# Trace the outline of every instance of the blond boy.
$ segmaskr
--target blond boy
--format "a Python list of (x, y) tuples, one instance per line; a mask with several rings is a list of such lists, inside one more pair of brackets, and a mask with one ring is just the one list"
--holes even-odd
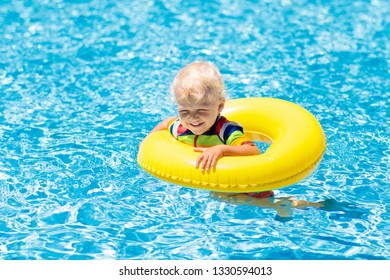
[(180, 141), (190, 144), (194, 146), (194, 151), (201, 153), (196, 162), (196, 167), (200, 167), (202, 171), (209, 170), (214, 167), (219, 159), (224, 156), (241, 156), (258, 155), (260, 152), (256, 145), (244, 135), (242, 127), (237, 123), (229, 121), (220, 114), (224, 107), (225, 101), (225, 95), (224, 82), (218, 68), (210, 62), (204, 61), (197, 61), (186, 66), (178, 72), (174, 80), (171, 88), (176, 100), (179, 118), (173, 117), (166, 119), (157, 125), (151, 132), (160, 130), (169, 129), (172, 135)]
[[(200, 167), (203, 172), (215, 167), (218, 160), (224, 156), (247, 156), (260, 154), (259, 150), (253, 142), (244, 135), (243, 129), (240, 125), (225, 118), (221, 114), (225, 104), (225, 95), (224, 82), (219, 70), (213, 63), (206, 61), (198, 61), (189, 64), (179, 71), (172, 84), (171, 89), (174, 95), (176, 101), (179, 118), (175, 117), (171, 117), (164, 120), (155, 127), (151, 132), (168, 129), (173, 136), (180, 141), (184, 142), (193, 146), (195, 151), (200, 153), (195, 165), (196, 168)], [(273, 191), (268, 192), (254, 193), (246, 193), (255, 198), (267, 198), (273, 196)]]

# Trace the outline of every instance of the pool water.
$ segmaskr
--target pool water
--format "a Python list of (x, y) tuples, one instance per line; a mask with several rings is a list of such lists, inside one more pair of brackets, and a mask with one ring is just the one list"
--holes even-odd
[[(0, 259), (260, 259), (390, 259), (389, 122), (390, 7), (386, 0), (316, 0), (264, 0), (256, 1), (232, 0), (208, 1), (152, 0), (146, 1), (84, 0), (0, 1)], [(169, 86), (177, 70), (186, 64), (198, 59), (209, 60), (219, 66), (226, 83), (229, 98), (254, 97), (275, 97), (295, 102), (312, 112), (320, 122), (327, 137), (327, 150), (319, 167), (310, 177), (294, 185), (275, 191), (275, 202), (299, 200), (322, 203), (323, 207), (290, 208), (291, 218), (280, 217), (275, 209), (230, 203), (213, 197), (209, 192), (174, 185), (152, 177), (138, 166), (136, 159), (139, 143), (161, 119), (175, 114), (175, 107), (169, 94)]]

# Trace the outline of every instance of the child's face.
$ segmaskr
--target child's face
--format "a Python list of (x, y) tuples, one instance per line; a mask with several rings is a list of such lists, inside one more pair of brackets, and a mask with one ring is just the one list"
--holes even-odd
[(220, 99), (222, 100), (212, 102), (196, 101), (191, 102), (185, 101), (178, 102), (178, 111), (180, 122), (184, 127), (192, 131), (196, 135), (200, 135), (209, 130), (214, 123), (224, 107), (225, 99)]

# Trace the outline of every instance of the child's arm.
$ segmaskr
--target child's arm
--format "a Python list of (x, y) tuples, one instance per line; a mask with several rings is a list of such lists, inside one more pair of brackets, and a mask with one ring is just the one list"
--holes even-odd
[(168, 129), (169, 124), (174, 120), (177, 118), (175, 117), (170, 117), (162, 121), (158, 124), (151, 130), (149, 134), (150, 134), (157, 131), (164, 130)]
[(207, 148), (195, 148), (194, 151), (203, 153), (197, 158), (196, 164), (196, 168), (200, 166), (201, 170), (204, 171), (205, 169), (208, 171), (213, 167), (214, 167), (217, 161), (224, 156), (240, 156), (259, 155), (260, 153), (259, 149), (256, 146), (248, 144), (244, 144), (239, 146), (223, 145), (219, 145)]

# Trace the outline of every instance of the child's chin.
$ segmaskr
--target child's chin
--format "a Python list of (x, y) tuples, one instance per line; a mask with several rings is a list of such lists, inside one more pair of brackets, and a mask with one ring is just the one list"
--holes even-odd
[(195, 135), (200, 135), (204, 133), (205, 132), (207, 131), (199, 127), (198, 128), (196, 127), (191, 126), (190, 129)]
[(195, 129), (191, 131), (196, 135), (200, 135), (206, 132), (205, 130)]

